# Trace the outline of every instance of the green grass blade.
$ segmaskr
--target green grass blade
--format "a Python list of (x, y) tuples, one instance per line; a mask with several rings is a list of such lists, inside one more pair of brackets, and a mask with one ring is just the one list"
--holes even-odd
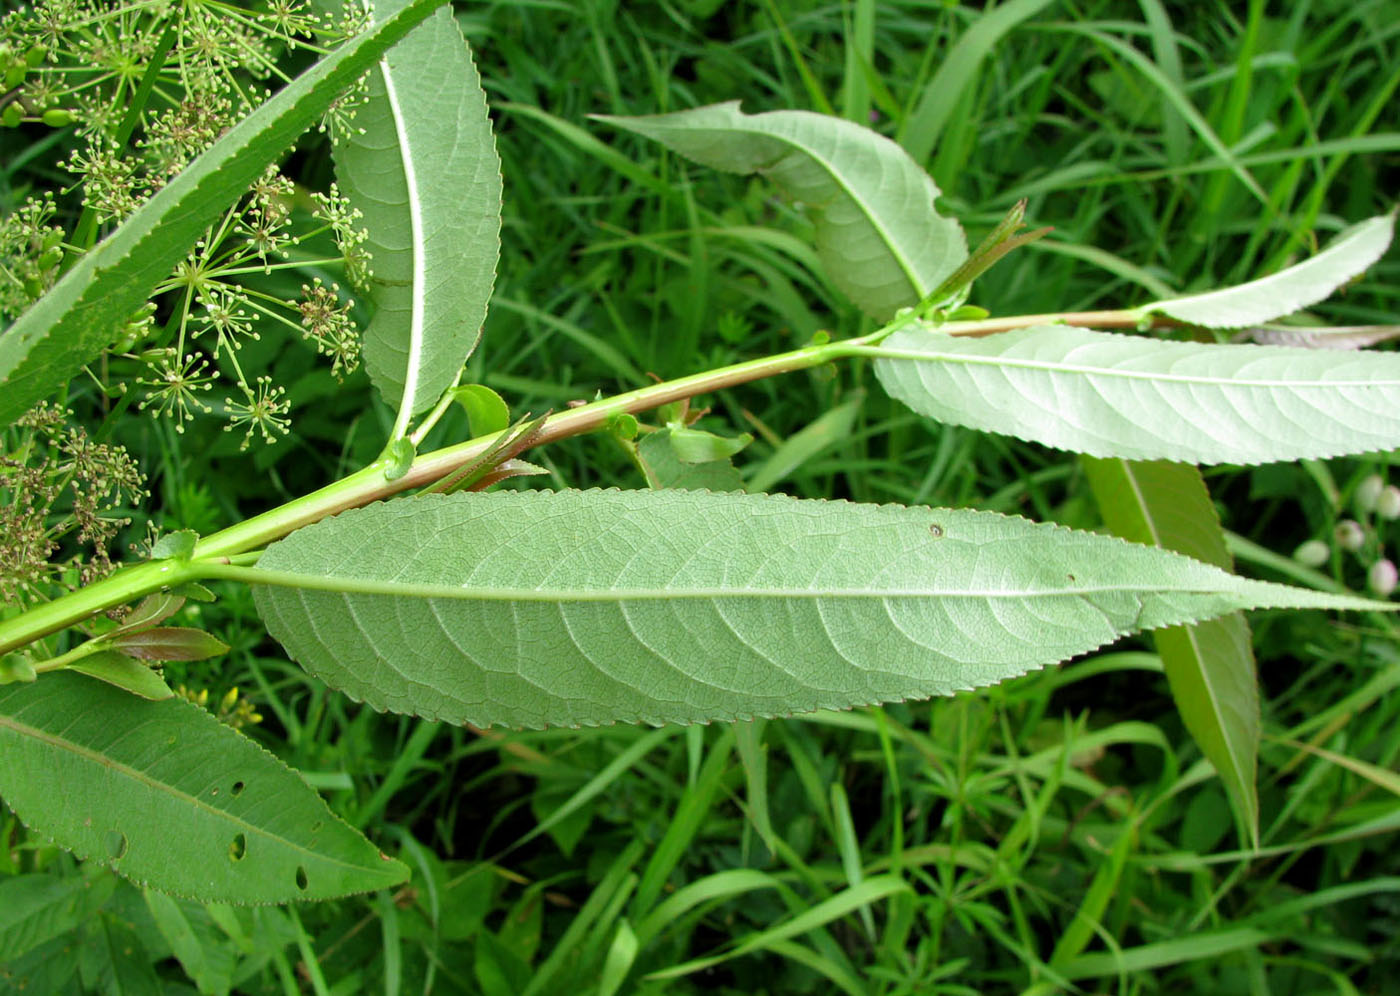
[(108, 345), (121, 323), (134, 313), (201, 235), (268, 165), (319, 118), (331, 101), (368, 69), (381, 53), (442, 4), (443, 0), (411, 0), (392, 16), (366, 29), (301, 75), (232, 128), (222, 138), (146, 202), (111, 235), (80, 260), (60, 281), (0, 336), (0, 425), (6, 425), (71, 378)]
[(1178, 112), (1202, 141), (1221, 159), (1235, 176), (1266, 208), (1270, 205), (1268, 196), (1234, 153), (1225, 145), (1187, 95), (1154, 63), (1126, 41), (1089, 25), (1061, 23), (1054, 26), (1057, 30), (1089, 37), (1121, 57), (1136, 68), (1149, 82), (1161, 92), (1166, 102)]
[[(1189, 732), (1220, 775), (1246, 844), (1259, 843), (1256, 776), (1260, 735), (1259, 695), (1248, 622), (1236, 613), (1194, 625), (1158, 630), (1154, 635), (1176, 706)], [(1199, 470), (1187, 464), (1084, 458), (1086, 473), (1107, 526), (1117, 535), (1133, 541), (1162, 547), (1229, 570), (1233, 567), (1219, 519)]]
[(974, 80), (984, 59), (1007, 33), (1048, 6), (1053, 0), (1010, 0), (983, 12), (969, 29), (962, 34), (941, 62), (937, 71), (925, 88), (914, 110), (905, 121), (899, 141), (916, 163), (925, 163), (939, 143), (942, 133), (960, 98)]
[(686, 976), (751, 952), (770, 949), (776, 944), (824, 926), (870, 904), (892, 895), (908, 891), (910, 887), (894, 875), (882, 875), (865, 880), (861, 885), (849, 888), (791, 918), (779, 926), (750, 935), (725, 954), (697, 959), (650, 974), (647, 979), (670, 979)]

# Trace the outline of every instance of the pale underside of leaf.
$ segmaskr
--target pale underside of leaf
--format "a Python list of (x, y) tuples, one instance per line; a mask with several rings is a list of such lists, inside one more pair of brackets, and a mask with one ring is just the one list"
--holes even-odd
[(1211, 617), (1249, 605), (1373, 605), (1241, 579), (1167, 552), (990, 513), (858, 505), (758, 495), (610, 491), (435, 495), (352, 510), (297, 532), (268, 549), (253, 572), (256, 604), (270, 631), (302, 665), (338, 689), (373, 706), (461, 723), (525, 726), (729, 720), (922, 697), (982, 686), (1085, 652), (1132, 631)]
[(1268, 276), (1243, 284), (1210, 292), (1157, 302), (1141, 309), (1144, 314), (1161, 313), (1180, 320), (1212, 328), (1232, 329), (1261, 324), (1293, 313), (1326, 299), (1335, 291), (1379, 260), (1391, 243), (1395, 220), (1393, 212), (1358, 223), (1337, 236), (1326, 248), (1305, 261)]
[(105, 863), (128, 878), (164, 891), (207, 901), (268, 903), (327, 898), (392, 886), (407, 877), (405, 866), (382, 855), (365, 838), (334, 815), (295, 771), (200, 708), (177, 697), (153, 703), (84, 676), (58, 671), (29, 684), (0, 687), (0, 796), (28, 825), (79, 856)]
[(430, 408), (453, 382), (478, 341), (498, 262), (502, 180), (484, 94), (466, 43), (449, 10), (433, 16), (387, 53), (370, 74), (370, 100), (356, 115), (357, 131), (336, 144), (335, 157), (340, 187), (362, 213), (373, 270), (371, 294), (377, 309), (364, 338), (365, 364), (372, 380), (389, 402), (400, 406), (400, 430), (411, 416)]
[(1246, 338), (1259, 344), (1290, 346), (1314, 349), (1355, 350), (1377, 345), (1400, 337), (1400, 325), (1384, 325), (1324, 327), (1267, 325), (1245, 330), (1235, 334), (1236, 341)]
[(204, 231), (295, 138), (313, 124), (328, 104), (368, 68), (381, 52), (441, 4), (444, 0), (409, 0), (400, 11), (342, 45), (241, 121), (133, 214), (116, 232), (88, 253), (0, 337), (0, 425), (6, 425), (66, 381), (109, 344), (119, 327), (145, 300), (151, 289), (164, 279)]
[(878, 320), (889, 319), (898, 308), (922, 299), (967, 258), (965, 235), (956, 220), (939, 216), (933, 205), (940, 192), (930, 177), (894, 142), (850, 122), (809, 112), (788, 110), (746, 115), (735, 101), (670, 114), (639, 117), (595, 116), (600, 120), (657, 140), (676, 152), (712, 168), (739, 173), (760, 173), (813, 212), (817, 248), (830, 279), (859, 307)]
[(876, 360), (876, 373), (887, 391), (919, 413), (938, 420), (1009, 435), (1095, 456), (1244, 464), (1358, 453), (1400, 447), (1400, 358), (1392, 354), (1331, 352), (1271, 346), (1198, 344), (1107, 333), (1066, 326), (1037, 326), (978, 339), (949, 336), (923, 326), (898, 331), (882, 344), (891, 358)]

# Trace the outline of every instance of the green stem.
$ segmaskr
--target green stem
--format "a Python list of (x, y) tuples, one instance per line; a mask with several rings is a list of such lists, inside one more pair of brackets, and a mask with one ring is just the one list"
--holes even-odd
[(108, 646), (100, 639), (86, 641), (70, 651), (59, 656), (33, 665), (36, 674), (63, 669), (76, 662), (100, 652)]
[[(504, 434), (494, 433), (418, 456), (407, 473), (392, 481), (384, 476), (395, 461), (385, 456), (333, 484), (201, 539), (190, 562), (154, 561), (123, 568), (102, 581), (0, 623), (0, 655), (162, 588), (213, 576), (230, 559), (262, 547), (303, 526), (343, 511), (432, 483), (479, 458)], [(533, 444), (538, 445), (600, 429), (614, 412), (638, 413), (687, 398), (763, 378), (819, 366), (850, 354), (846, 351), (865, 342), (860, 339), (802, 349), (649, 386), (549, 416)]]
[(164, 560), (146, 562), (121, 569), (107, 578), (60, 598), (29, 610), (17, 617), (0, 622), (0, 656), (52, 633), (76, 624), (107, 609), (130, 602), (144, 595), (196, 579), (200, 576), (200, 567), (187, 561)]
[[(123, 568), (104, 580), (0, 623), (0, 655), (100, 613), (166, 587), (218, 575), (220, 564), (263, 547), (301, 527), (350, 508), (362, 506), (402, 492), (430, 485), (487, 454), (509, 429), (419, 455), (405, 474), (391, 481), (384, 476), (396, 461), (383, 455), (359, 471), (324, 488), (201, 539), (190, 562), (154, 561)], [(882, 331), (869, 336), (808, 347), (652, 385), (557, 413), (547, 418), (530, 445), (536, 446), (602, 429), (612, 415), (623, 412), (633, 414), (755, 380), (821, 366), (843, 358), (881, 354), (872, 344), (882, 336)], [(1064, 323), (1100, 327), (1134, 327), (1141, 316), (1126, 310), (1026, 316), (944, 324), (942, 331), (957, 335), (982, 335), (1040, 324)]]

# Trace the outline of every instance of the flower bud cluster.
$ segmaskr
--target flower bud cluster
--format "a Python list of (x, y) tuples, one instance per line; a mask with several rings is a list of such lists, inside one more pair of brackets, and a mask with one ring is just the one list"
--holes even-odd
[(1386, 525), (1400, 519), (1400, 487), (1388, 483), (1381, 474), (1373, 473), (1364, 477), (1354, 490), (1353, 501), (1358, 518), (1341, 518), (1335, 523), (1329, 542), (1316, 538), (1305, 541), (1294, 551), (1293, 558), (1307, 567), (1321, 568), (1331, 560), (1334, 550), (1355, 555), (1366, 567), (1367, 588), (1380, 597), (1389, 597), (1400, 584), (1400, 572), (1394, 562), (1385, 555), (1383, 536)]

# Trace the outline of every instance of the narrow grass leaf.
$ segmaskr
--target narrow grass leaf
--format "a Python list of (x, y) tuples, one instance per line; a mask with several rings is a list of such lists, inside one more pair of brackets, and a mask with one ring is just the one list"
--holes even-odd
[(153, 703), (82, 676), (57, 671), (33, 683), (0, 688), (0, 796), (32, 828), (81, 857), (103, 863), (136, 882), (167, 892), (208, 901), (258, 903), (327, 898), (391, 886), (404, 880), (408, 871), (338, 819), (294, 771), (204, 710), (178, 698)]
[(1390, 605), (1238, 578), (1178, 555), (1110, 538), (988, 513), (678, 491), (437, 494), (353, 510), (297, 531), (268, 549), (255, 569), (210, 565), (210, 573), (254, 583), (257, 606), (270, 631), (304, 667), (353, 697), (380, 708), (477, 725), (592, 725), (620, 721), (697, 722), (777, 715), (936, 695), (983, 686), (1100, 646), (1132, 631), (1196, 621), (1250, 606), (1372, 608)]
[(678, 889), (657, 905), (637, 924), (636, 934), (643, 946), (699, 905), (716, 903), (735, 896), (746, 895), (762, 889), (778, 889), (782, 881), (769, 874), (755, 869), (739, 868), (717, 872), (695, 880)]
[(815, 224), (815, 243), (829, 277), (858, 307), (879, 321), (890, 318), (899, 307), (924, 298), (967, 257), (966, 239), (958, 221), (938, 215), (933, 203), (941, 194), (931, 178), (896, 143), (852, 122), (803, 111), (778, 111), (747, 115), (735, 101), (668, 114), (638, 117), (595, 116), (600, 120), (661, 142), (674, 151), (711, 168), (743, 174), (759, 172), (796, 201), (808, 205)]
[[(1234, 613), (1194, 625), (1157, 630), (1154, 636), (1176, 706), (1190, 734), (1217, 771), (1225, 787), (1246, 843), (1258, 844), (1258, 802), (1256, 778), (1260, 733), (1259, 696), (1249, 626), (1242, 614)], [(1233, 567), (1216, 510), (1198, 469), (1188, 464), (1084, 458), (1087, 476), (1108, 528), (1125, 539), (1163, 547), (1230, 571)]]
[(1370, 782), (1377, 787), (1394, 795), (1400, 796), (1400, 775), (1394, 771), (1351, 756), (1331, 751), (1308, 743), (1292, 740), (1283, 741), (1290, 746), (1309, 753), (1345, 769)]
[(936, 148), (944, 128), (967, 87), (975, 80), (981, 64), (997, 43), (1010, 31), (1048, 6), (1053, 0), (1010, 0), (982, 12), (939, 62), (939, 68), (925, 88), (917, 106), (905, 121), (901, 131), (900, 143), (917, 163), (924, 163)]
[[(377, 310), (363, 338), (366, 372), (389, 403), (399, 406), (401, 430), (409, 418), (430, 408), (452, 384), (479, 339), (499, 258), (502, 178), (483, 89), (466, 42), (449, 10), (441, 10), (393, 47), (369, 72), (369, 102), (357, 111), (356, 128), (335, 145), (336, 172), (341, 189), (362, 213), (372, 260), (371, 296)], [(384, 4), (378, 4), (375, 16), (383, 17)]]
[(0, 425), (6, 425), (76, 374), (108, 345), (121, 323), (134, 313), (204, 232), (268, 165), (320, 116), (328, 105), (374, 63), (381, 53), (442, 4), (444, 0), (411, 0), (389, 17), (369, 27), (302, 74), (234, 127), (145, 203), (111, 235), (86, 255), (49, 291), (0, 336)]
[(936, 420), (1014, 436), (1099, 457), (1249, 464), (1387, 450), (1400, 445), (1400, 356), (1374, 353), (1345, 353), (1270, 346), (1176, 342), (1062, 326), (1036, 326), (978, 339), (950, 336), (925, 325), (894, 332), (876, 351), (876, 373), (887, 392), (919, 413)]
[(1233, 151), (1229, 149), (1179, 85), (1166, 75), (1160, 67), (1127, 41), (1089, 25), (1060, 22), (1053, 26), (1056, 30), (1088, 37), (1107, 49), (1117, 54), (1137, 69), (1147, 81), (1161, 92), (1166, 105), (1175, 109), (1197, 135), (1263, 206), (1271, 207), (1268, 196)]
[(624, 918), (619, 921), (614, 939), (604, 963), (598, 987), (599, 996), (611, 996), (618, 992), (631, 969), (639, 948), (637, 938), (628, 921)]
[(773, 945), (819, 928), (850, 914), (856, 910), (894, 894), (908, 891), (910, 887), (895, 875), (883, 875), (868, 879), (859, 885), (849, 888), (806, 910), (781, 925), (749, 936), (725, 954), (697, 959), (650, 974), (645, 978), (656, 980), (682, 977), (711, 967), (733, 958), (759, 950), (771, 949)]
[(1392, 212), (1360, 222), (1339, 235), (1323, 250), (1305, 261), (1265, 277), (1239, 285), (1210, 292), (1156, 302), (1141, 309), (1143, 314), (1161, 313), (1180, 320), (1205, 327), (1231, 329), (1261, 324), (1295, 312), (1326, 299), (1336, 290), (1365, 271), (1384, 254), (1392, 239), (1396, 214)]
[(787, 439), (762, 463), (753, 472), (748, 483), (749, 491), (766, 492), (787, 479), (809, 461), (832, 446), (848, 439), (865, 399), (864, 392), (859, 392), (854, 398), (826, 411)]

